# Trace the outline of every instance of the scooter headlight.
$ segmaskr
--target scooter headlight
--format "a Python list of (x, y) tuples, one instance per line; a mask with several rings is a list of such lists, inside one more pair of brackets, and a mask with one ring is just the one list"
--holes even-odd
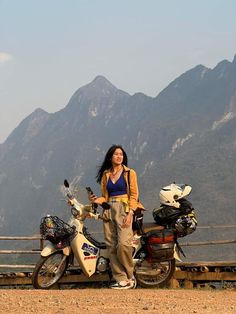
[(72, 215), (75, 217), (76, 217), (81, 213), (74, 207), (72, 207), (71, 210)]

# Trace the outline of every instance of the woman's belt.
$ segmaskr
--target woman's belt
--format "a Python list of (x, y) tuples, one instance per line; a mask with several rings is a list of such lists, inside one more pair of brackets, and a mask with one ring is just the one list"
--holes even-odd
[(125, 197), (110, 197), (109, 200), (110, 203), (114, 203), (121, 202), (124, 204), (125, 208), (125, 212), (129, 212), (129, 208), (128, 203), (129, 199)]

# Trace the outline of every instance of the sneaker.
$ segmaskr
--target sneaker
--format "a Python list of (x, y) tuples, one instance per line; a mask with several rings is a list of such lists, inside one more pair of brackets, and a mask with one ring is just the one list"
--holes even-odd
[(133, 287), (132, 282), (131, 284), (130, 280), (126, 280), (126, 281), (115, 282), (114, 284), (110, 285), (110, 288), (113, 289), (132, 289)]
[(137, 284), (136, 278), (134, 276), (130, 279), (129, 280), (131, 288), (135, 289)]

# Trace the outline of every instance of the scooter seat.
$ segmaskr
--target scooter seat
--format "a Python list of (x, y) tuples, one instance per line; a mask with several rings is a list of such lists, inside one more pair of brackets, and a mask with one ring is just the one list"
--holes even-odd
[(93, 245), (100, 249), (106, 249), (106, 245), (105, 242), (100, 242), (98, 241), (90, 235), (89, 237), (86, 237)]
[(142, 229), (144, 234), (145, 234), (153, 230), (163, 230), (164, 228), (164, 226), (157, 225), (156, 223), (143, 223)]

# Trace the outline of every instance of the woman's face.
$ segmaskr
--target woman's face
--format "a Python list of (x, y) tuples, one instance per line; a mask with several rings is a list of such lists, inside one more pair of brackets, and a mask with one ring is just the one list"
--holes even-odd
[(123, 162), (123, 151), (119, 148), (117, 148), (114, 152), (112, 156), (112, 165), (115, 166), (121, 165)]

